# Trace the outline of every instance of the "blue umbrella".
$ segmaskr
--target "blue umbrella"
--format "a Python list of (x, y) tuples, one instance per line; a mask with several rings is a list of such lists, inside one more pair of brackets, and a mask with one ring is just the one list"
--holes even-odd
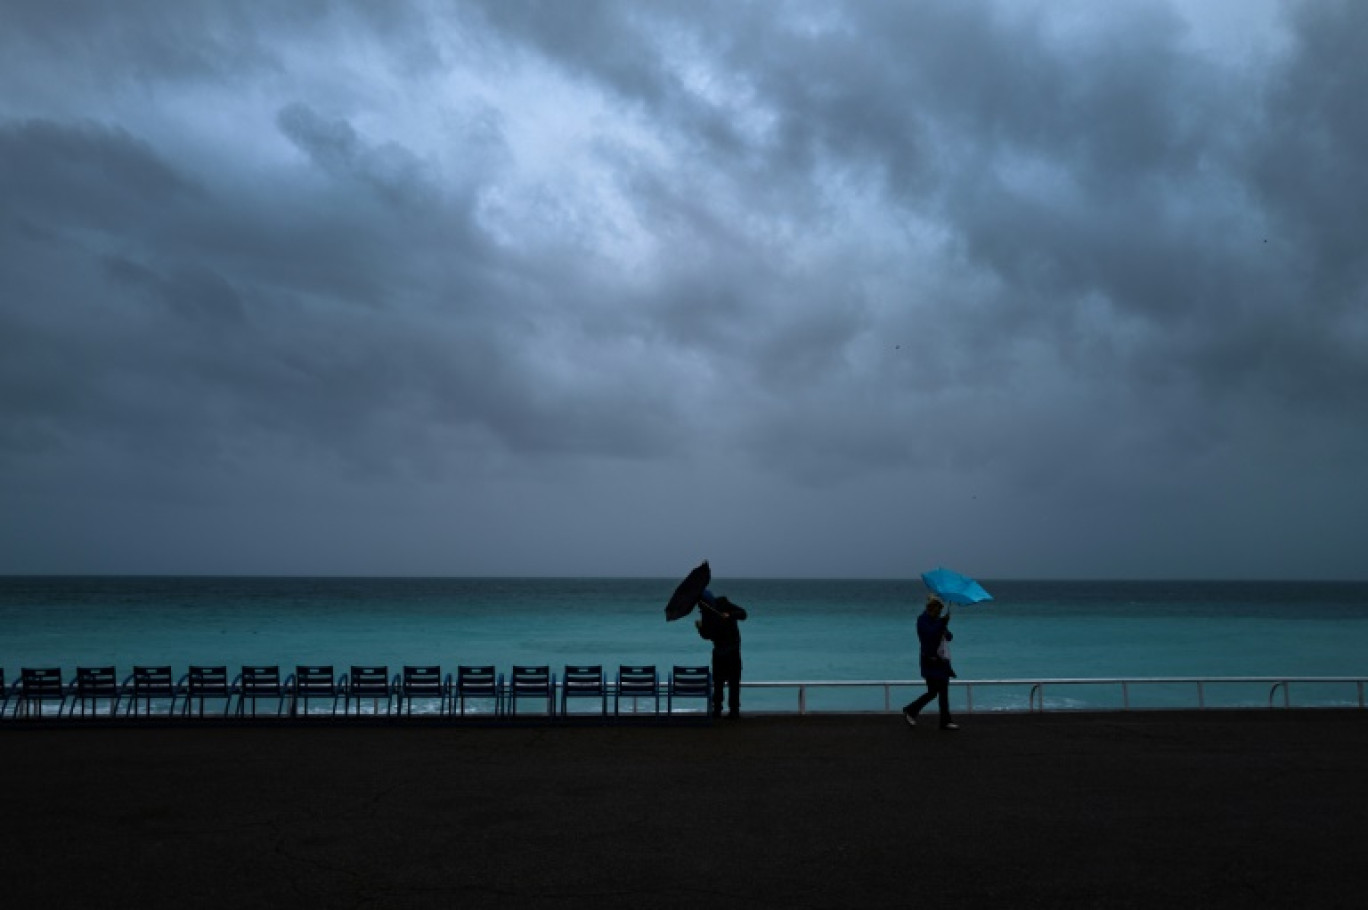
[(992, 596), (976, 581), (951, 570), (940, 567), (922, 574), (922, 580), (931, 591), (949, 603), (963, 605), (993, 600)]

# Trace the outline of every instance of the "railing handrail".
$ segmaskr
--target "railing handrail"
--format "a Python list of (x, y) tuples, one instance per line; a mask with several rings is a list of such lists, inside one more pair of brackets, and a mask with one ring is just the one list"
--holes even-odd
[[(1048, 687), (1097, 686), (1120, 686), (1121, 710), (1131, 710), (1130, 691), (1132, 687), (1163, 685), (1195, 685), (1195, 708), (1206, 709), (1206, 688), (1227, 685), (1269, 684), (1267, 707), (1273, 708), (1280, 689), (1282, 707), (1292, 708), (1291, 688), (1295, 685), (1352, 685), (1356, 687), (1358, 709), (1368, 708), (1368, 676), (1328, 676), (1250, 675), (1245, 676), (1065, 677), (1023, 677), (950, 680), (951, 687), (964, 690), (967, 711), (974, 713), (974, 690), (993, 687), (1029, 687), (1024, 708), (998, 705), (991, 710), (1000, 711), (1044, 712), (1048, 709), (1045, 694)], [(924, 683), (920, 678), (902, 679), (748, 680), (741, 682), (742, 688), (754, 690), (796, 689), (796, 714), (809, 714), (807, 702), (810, 690), (869, 688), (883, 689), (883, 712), (893, 712), (893, 690), (919, 689)], [(14, 704), (10, 716), (18, 716), (25, 701), (17, 681), (4, 693)], [(210, 693), (208, 697), (251, 697), (254, 693), (243, 689), (236, 678), (224, 693)], [(190, 699), (202, 697), (191, 689), (178, 684), (175, 696)], [(605, 675), (603, 688), (607, 698), (616, 695), (616, 681)], [(551, 692), (557, 697), (563, 690), (564, 682), (553, 675), (550, 681)], [(1148, 705), (1145, 710), (1186, 709), (1192, 705)], [(449, 673), (440, 690), (442, 699), (448, 697), (452, 689)], [(1225, 708), (1251, 710), (1255, 704), (1221, 704)], [(820, 713), (868, 713), (869, 709), (852, 711), (847, 707)], [(397, 673), (393, 682), (396, 695), (404, 696)], [(500, 679), (498, 695), (507, 693), (507, 684)], [(9, 708), (8, 704), (0, 703), (0, 718)], [(769, 713), (790, 713), (789, 709), (770, 709)], [(74, 691), (63, 686), (62, 695), (73, 695)], [(280, 688), (290, 690), (292, 677)], [(1330, 705), (1343, 706), (1345, 701), (1330, 701)], [(1079, 710), (1077, 704), (1058, 710)], [(1101, 710), (1115, 710), (1110, 707), (1096, 706)], [(275, 697), (274, 692), (264, 697)]]
[[(1092, 684), (1216, 682), (1245, 683), (1284, 682), (1335, 683), (1368, 682), (1368, 676), (1183, 676), (1161, 677), (1039, 677), (962, 679), (958, 678), (950, 680), (951, 686), (978, 685), (1027, 685), (1039, 683), (1052, 684)], [(903, 679), (819, 680), (743, 680), (742, 687), (791, 687), (799, 685), (831, 687), (852, 686), (923, 686), (925, 681), (921, 678)]]
[[(983, 679), (953, 679), (949, 684), (966, 690), (968, 712), (974, 712), (973, 695), (975, 687), (1010, 686), (1029, 686), (1026, 712), (1046, 711), (1045, 690), (1046, 686), (1117, 685), (1121, 686), (1122, 710), (1130, 710), (1130, 686), (1189, 684), (1196, 685), (1196, 708), (1206, 709), (1205, 687), (1227, 684), (1271, 684), (1268, 696), (1268, 707), (1272, 708), (1278, 689), (1283, 690), (1283, 707), (1291, 707), (1291, 684), (1351, 684), (1356, 685), (1358, 708), (1368, 707), (1368, 676), (1163, 676), (1159, 677), (1034, 677)], [(822, 688), (882, 688), (884, 692), (884, 711), (892, 711), (891, 694), (893, 689), (922, 686), (922, 679), (890, 679), (886, 680), (772, 680), (742, 681), (743, 688), (768, 689), (785, 688), (797, 690), (797, 714), (807, 714), (807, 691)]]

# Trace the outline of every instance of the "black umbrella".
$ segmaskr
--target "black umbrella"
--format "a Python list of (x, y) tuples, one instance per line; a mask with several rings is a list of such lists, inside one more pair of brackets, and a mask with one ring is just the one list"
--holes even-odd
[(665, 609), (666, 621), (673, 621), (688, 615), (699, 601), (711, 580), (711, 570), (706, 560), (690, 572), (673, 593)]

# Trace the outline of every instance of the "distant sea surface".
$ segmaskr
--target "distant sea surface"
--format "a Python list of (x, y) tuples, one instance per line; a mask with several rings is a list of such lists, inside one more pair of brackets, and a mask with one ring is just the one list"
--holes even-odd
[[(59, 666), (70, 676), (76, 665), (116, 665), (122, 677), (136, 664), (171, 664), (179, 675), (190, 664), (280, 664), (333, 664), (341, 674), (351, 664), (438, 664), (451, 673), (458, 664), (494, 664), (505, 672), (514, 664), (602, 664), (611, 672), (620, 664), (703, 664), (710, 654), (688, 618), (667, 624), (662, 610), (678, 579), (55, 577), (0, 577), (0, 663), (8, 683), (22, 666)], [(953, 610), (953, 660), (961, 680), (1126, 677), (1368, 676), (1368, 583), (984, 581), (995, 601)], [(745, 680), (918, 680), (914, 623), (926, 594), (920, 580), (765, 580), (716, 578), (711, 590), (745, 606), (751, 617), (742, 625)], [(838, 690), (809, 696), (810, 709), (882, 710), (883, 693)], [(1116, 695), (1108, 687), (1056, 689), (1054, 707), (1113, 707)], [(1240, 705), (1267, 704), (1269, 686), (1252, 684), (1208, 697)], [(748, 690), (748, 707), (791, 711), (793, 691)], [(976, 708), (1021, 707), (1022, 692), (975, 691)], [(1302, 695), (1319, 704), (1357, 703), (1353, 688), (1332, 687)], [(1192, 696), (1156, 687), (1151, 697), (1156, 707)], [(916, 690), (910, 687), (892, 693), (898, 705)]]

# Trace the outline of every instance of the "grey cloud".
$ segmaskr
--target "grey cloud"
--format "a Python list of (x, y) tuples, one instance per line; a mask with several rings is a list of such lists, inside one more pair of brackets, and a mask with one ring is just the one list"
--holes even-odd
[(354, 164), (358, 153), (359, 141), (355, 131), (348, 122), (340, 120), (328, 121), (302, 103), (294, 103), (282, 109), (277, 116), (277, 121), (284, 133), (312, 158), (315, 163), (328, 172), (335, 173), (349, 171)]
[(120, 257), (112, 257), (105, 263), (110, 277), (118, 282), (146, 291), (149, 296), (161, 302), (170, 313), (193, 322), (198, 322), (218, 330), (240, 326), (246, 321), (245, 306), (238, 292), (222, 275), (202, 267), (187, 267), (165, 277), (156, 274), (144, 266)]
[(80, 223), (108, 230), (143, 212), (196, 193), (196, 187), (145, 143), (121, 129), (87, 121), (70, 124), (34, 119), (0, 124), (0, 198), (7, 200), (12, 217), (21, 212), (34, 222)]
[[(1169, 525), (1201, 530), (1229, 565), (1247, 565), (1236, 542), (1273, 551), (1244, 528), (1282, 509), (1289, 533), (1314, 535), (1340, 572), (1361, 571), (1346, 541), (1362, 528), (1364, 343), (1365, 65), (1352, 43), (1366, 16), (1352, 1), (1293, 6), (1276, 26), (1287, 42), (1236, 61), (1196, 51), (1178, 6), (1148, 3), (816, 4), (604, 3), (306, 4), (250, 9), (214, 3), (19, 5), (0, 44), (0, 77), (21, 89), (0, 103), (0, 292), (0, 490), (40, 511), (67, 488), (190, 517), (231, 499), (237, 528), (288, 500), (296, 529), (340, 523), (350, 509), (381, 512), (392, 530), (412, 508), (429, 533), (447, 520), (474, 550), (483, 526), (507, 542), (531, 528), (587, 528), (573, 510), (602, 507), (592, 541), (559, 537), (562, 552), (612, 548), (611, 527), (643, 522), (635, 553), (708, 534), (708, 520), (647, 529), (634, 506), (728, 523), (727, 545), (775, 559), (791, 541), (807, 571), (828, 547), (865, 571), (890, 571), (911, 511), (951, 515), (915, 539), (973, 553), (978, 540), (1003, 565), (1066, 565), (1070, 546), (1118, 572), (1144, 561), (1124, 555)], [(556, 565), (551, 535), (530, 560)], [(1130, 530), (1107, 528), (1113, 512), (1136, 515)], [(591, 111), (550, 110), (540, 92)], [(216, 102), (243, 119), (224, 131)]]
[(1273, 257), (1295, 256), (1301, 261), (1311, 282), (1308, 304), (1342, 309), (1346, 303), (1361, 301), (1365, 283), (1364, 256), (1360, 241), (1368, 192), (1368, 176), (1361, 165), (1368, 148), (1368, 119), (1359, 100), (1368, 76), (1368, 63), (1351, 50), (1355, 37), (1368, 27), (1368, 10), (1355, 3), (1335, 2), (1297, 6), (1295, 10), (1295, 47), (1287, 64), (1278, 70), (1267, 89), (1262, 109), (1264, 130), (1250, 150), (1251, 191), (1268, 207), (1268, 239), (1274, 246), (1264, 254)]
[(283, 107), (276, 117), (281, 131), (306, 154), (323, 171), (334, 177), (359, 180), (375, 189), (389, 202), (402, 208), (419, 208), (440, 191), (425, 175), (423, 165), (416, 155), (399, 143), (391, 141), (376, 145), (366, 142), (346, 120), (326, 118), (304, 103), (296, 102)]
[[(90, 91), (126, 84), (152, 88), (167, 80), (218, 83), (236, 81), (245, 67), (272, 66), (276, 63), (260, 41), (259, 29), (269, 23), (257, 23), (249, 11), (236, 4), (187, 2), (167, 4), (158, 0), (131, 0), (117, 4), (83, 0), (56, 5), (36, 0), (11, 0), (5, 7), (6, 28), (0, 42), (10, 60), (31, 63), (34, 73), (54, 73)], [(289, 5), (294, 14), (275, 17), (275, 25), (283, 25), (292, 18), (305, 18), (324, 5), (309, 2)], [(40, 82), (33, 87), (45, 93), (48, 86)]]

